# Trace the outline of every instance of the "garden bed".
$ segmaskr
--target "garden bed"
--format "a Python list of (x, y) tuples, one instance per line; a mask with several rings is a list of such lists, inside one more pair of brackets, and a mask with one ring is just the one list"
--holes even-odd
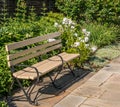
[(92, 67), (94, 71), (97, 71), (108, 63), (112, 60), (119, 56), (120, 56), (120, 43), (116, 44), (114, 44), (106, 46), (105, 46), (102, 48), (98, 49), (98, 50), (95, 54), (95, 55), (90, 58), (91, 67)]

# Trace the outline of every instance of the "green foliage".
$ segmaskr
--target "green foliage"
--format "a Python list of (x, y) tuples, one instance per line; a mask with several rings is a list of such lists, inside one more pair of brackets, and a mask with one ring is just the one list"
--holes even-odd
[(68, 0), (70, 1), (66, 0), (56, 0), (56, 5), (57, 7), (60, 11), (68, 16), (72, 17), (72, 18), (80, 21), (83, 20), (90, 21), (94, 21), (92, 20), (97, 21), (103, 23), (110, 23), (119, 24), (120, 20), (120, 0)]
[(109, 45), (115, 42), (117, 38), (116, 36), (118, 35), (116, 34), (117, 30), (116, 27), (112, 26), (108, 27), (107, 25), (103, 25), (96, 23), (90, 23), (88, 24), (83, 24), (83, 27), (87, 29), (91, 32), (90, 41), (91, 44), (96, 45), (99, 47), (106, 46), (104, 45)]
[(7, 103), (4, 101), (0, 101), (0, 107), (8, 107)]
[(88, 1), (84, 0), (56, 0), (56, 5), (58, 9), (66, 15), (72, 18), (72, 19), (76, 19), (77, 21), (83, 19), (84, 21), (84, 13), (86, 9), (86, 2)]
[(27, 13), (25, 0), (18, 0), (17, 2), (17, 6), (16, 10), (15, 19), (17, 21), (21, 21), (25, 22), (26, 20), (26, 13)]
[(10, 90), (9, 89), (9, 88), (12, 81), (11, 76), (11, 74), (7, 66), (6, 55), (5, 49), (4, 48), (0, 48), (0, 53), (1, 51), (0, 58), (0, 95), (2, 95)]
[(28, 22), (31, 22), (36, 20), (37, 16), (35, 12), (35, 9), (32, 5), (29, 9), (30, 13), (29, 11), (28, 20)]
[(93, 0), (95, 1), (91, 0), (88, 0), (87, 5), (87, 9), (85, 15), (86, 13), (86, 17), (89, 21), (89, 19), (94, 20), (96, 20), (102, 23), (107, 23), (105, 22), (110, 23), (114, 23), (119, 24), (120, 19), (119, 14), (120, 16), (120, 1), (118, 0), (111, 0), (113, 1), (109, 0)]
[[(82, 65), (88, 58), (90, 54), (91, 50), (90, 52), (90, 47), (86, 46), (88, 42), (88, 40), (89, 38), (85, 35), (84, 34), (82, 31), (83, 30), (79, 27), (81, 26), (77, 24), (70, 19), (68, 18), (63, 18), (63, 20), (61, 20), (61, 24), (59, 21), (59, 25), (56, 21), (55, 25), (60, 31), (61, 33), (62, 31), (62, 35), (61, 36), (64, 49), (63, 50), (68, 52), (71, 53), (79, 53), (80, 55), (80, 59), (75, 61), (78, 61), (76, 62), (78, 65)], [(87, 40), (85, 39), (86, 37), (87, 39)]]
[(40, 17), (42, 18), (39, 20), (39, 24), (40, 28), (39, 29), (42, 35), (43, 34), (47, 34), (48, 33), (57, 31), (57, 30), (54, 26), (55, 21), (58, 21), (63, 18), (63, 15), (61, 14), (51, 12), (47, 14), (47, 16)]
[(42, 7), (43, 5), (41, 14), (44, 16), (46, 15), (46, 10), (47, 10), (45, 2), (43, 2)]
[(1, 7), (0, 19), (0, 23), (1, 25), (6, 24), (4, 23), (8, 21), (8, 14), (7, 10), (8, 12), (7, 7), (6, 0), (2, 0), (3, 4), (2, 9)]

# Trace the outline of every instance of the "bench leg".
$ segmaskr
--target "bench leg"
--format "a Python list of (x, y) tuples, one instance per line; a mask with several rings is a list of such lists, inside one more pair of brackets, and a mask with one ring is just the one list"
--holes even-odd
[[(58, 89), (59, 89), (63, 88), (57, 85), (56, 84), (55, 82), (58, 76), (62, 70), (64, 65), (61, 66), (57, 69), (59, 72), (58, 71), (56, 75), (53, 79), (49, 73), (48, 72), (48, 77), (49, 77), (51, 81), (53, 86)], [(76, 76), (69, 64), (66, 62), (66, 64), (68, 68), (74, 77), (75, 76)]]
[[(15, 78), (17, 82), (22, 90), (27, 100), (30, 104), (35, 105), (37, 106), (38, 104), (36, 100), (38, 93), (35, 95), (35, 99), (34, 97), (32, 101), (31, 97), (31, 94), (33, 90), (37, 84), (38, 81), (34, 82), (36, 83), (32, 85), (34, 86), (30, 86), (28, 90), (26, 92), (22, 85), (19, 79)], [(21, 96), (16, 96), (19, 97)], [(14, 98), (13, 99), (14, 101)]]
[(58, 69), (58, 71), (54, 78), (52, 78), (52, 77), (48, 72), (48, 77), (49, 77), (51, 81), (53, 86), (58, 89), (59, 89), (63, 88), (57, 85), (56, 84), (55, 82), (58, 76), (62, 70), (63, 69), (63, 65), (59, 66), (61, 67), (58, 67), (57, 71)]
[(66, 62), (68, 68), (72, 74), (74, 77), (75, 75), (75, 74), (69, 64), (69, 63)]
[(51, 81), (53, 86), (58, 89), (61, 89), (61, 87), (57, 85), (56, 86), (55, 80), (57, 79), (54, 79), (50, 76), (52, 75), (48, 75)]

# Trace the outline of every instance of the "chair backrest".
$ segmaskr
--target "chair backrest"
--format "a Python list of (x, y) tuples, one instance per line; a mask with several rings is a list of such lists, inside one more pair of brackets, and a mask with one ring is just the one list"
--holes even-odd
[(8, 62), (8, 66), (10, 67), (25, 61), (30, 59), (41, 55), (54, 50), (62, 47), (62, 45), (60, 37), (61, 33), (59, 32), (54, 32), (56, 33), (51, 33), (46, 35), (34, 37), (34, 38), (27, 39), (19, 42), (17, 42), (10, 44), (6, 45), (6, 50), (8, 53), (7, 58)]

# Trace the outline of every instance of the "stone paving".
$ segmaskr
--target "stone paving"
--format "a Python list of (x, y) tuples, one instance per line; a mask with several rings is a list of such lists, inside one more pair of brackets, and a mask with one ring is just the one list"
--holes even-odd
[(120, 57), (116, 58), (118, 59), (115, 59), (109, 63), (109, 64), (104, 67), (93, 76), (89, 79), (82, 85), (77, 88), (64, 98), (55, 105), (52, 107), (120, 107)]
[[(50, 93), (45, 93), (45, 92), (41, 94), (39, 102), (40, 102), (40, 105), (37, 107), (120, 107), (120, 68), (120, 56), (112, 61), (96, 73), (90, 73), (86, 76), (84, 78), (75, 80), (74, 81), (70, 86), (62, 90), (59, 90), (59, 91), (55, 89), (50, 87), (45, 91)], [(31, 105), (28, 102), (24, 101), (14, 101), (12, 106), (10, 107), (36, 107)], [(72, 77), (68, 77), (69, 80)]]

